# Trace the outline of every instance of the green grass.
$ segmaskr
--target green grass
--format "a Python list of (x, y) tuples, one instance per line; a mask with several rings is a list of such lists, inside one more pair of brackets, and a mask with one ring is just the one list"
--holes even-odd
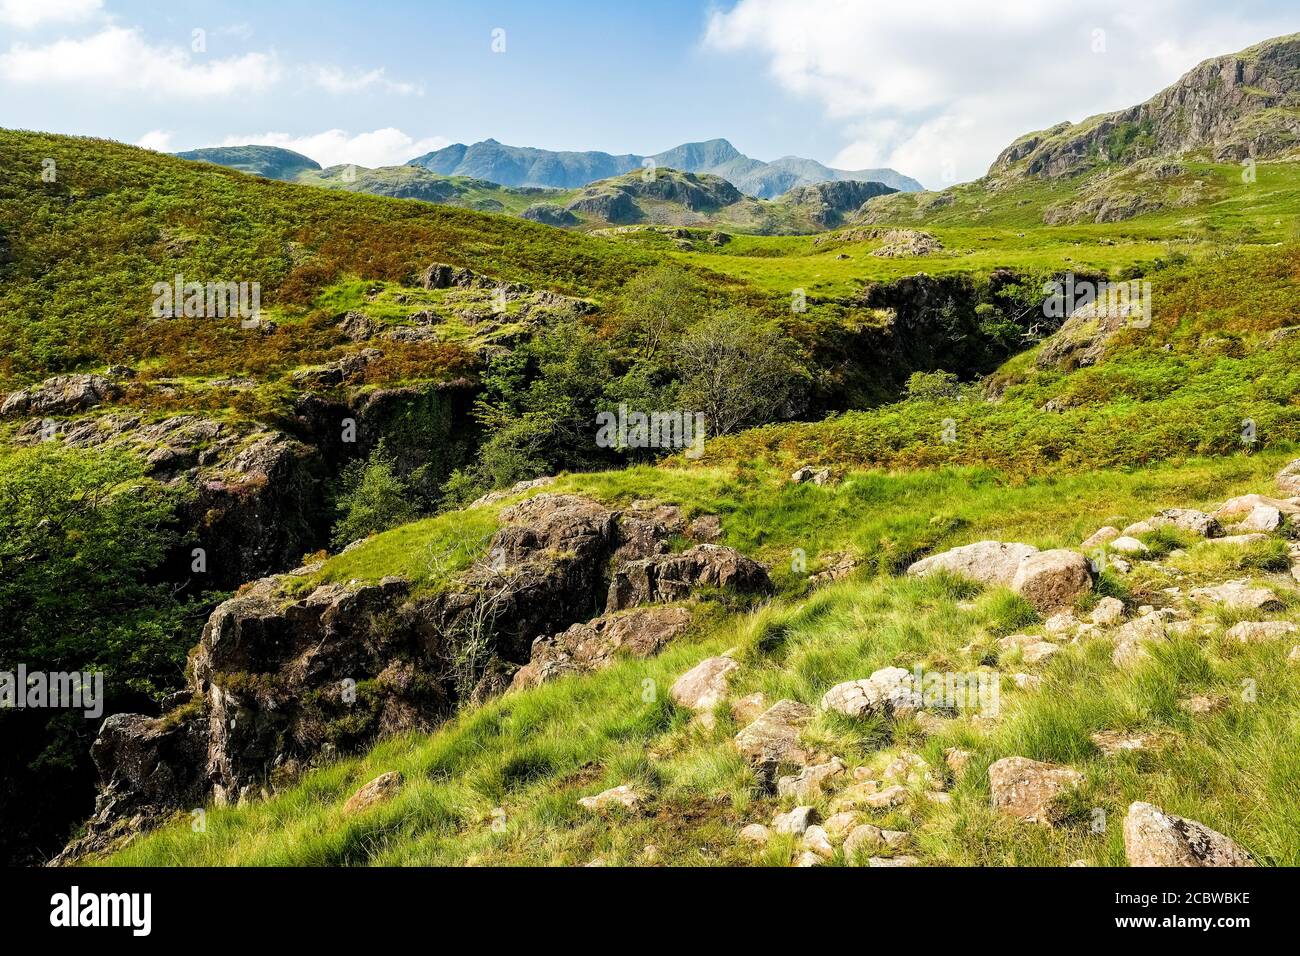
[[(1267, 490), (1282, 455), (1194, 461), (1177, 466), (1010, 482), (985, 469), (853, 475), (830, 487), (789, 486), (761, 469), (647, 469), (561, 478), (557, 489), (587, 493), (614, 504), (647, 496), (722, 513), (728, 542), (773, 560), (792, 546), (861, 547), (869, 566), (853, 577), (807, 596), (787, 571), (780, 597), (751, 611), (702, 615), (693, 633), (650, 660), (623, 660), (605, 672), (565, 679), (464, 712), (435, 733), (386, 740), (365, 756), (324, 767), (264, 803), (208, 811), (206, 832), (193, 833), (187, 815), (112, 857), (114, 865), (582, 864), (598, 856), (609, 863), (637, 864), (647, 843), (658, 847), (660, 862), (680, 865), (788, 863), (794, 848), (787, 840), (756, 852), (735, 839), (744, 822), (767, 822), (783, 803), (762, 793), (729, 742), (737, 727), (723, 708), (709, 731), (668, 702), (666, 691), (675, 677), (706, 656), (734, 647), (742, 666), (733, 683), (733, 697), (756, 691), (815, 704), (829, 686), (888, 665), (969, 671), (1000, 635), (1037, 627), (1037, 616), (1011, 594), (942, 577), (918, 580), (873, 573), (882, 546), (907, 550), (910, 539), (943, 546), (989, 537), (1071, 546), (1102, 523), (1123, 524), (1172, 505), (1203, 506), (1247, 490)], [(996, 722), (961, 720), (929, 739), (909, 720), (890, 726), (819, 715), (804, 733), (805, 744), (859, 767), (913, 749), (942, 771), (944, 746), (963, 746), (976, 754), (947, 807), (916, 801), (870, 820), (914, 833), (913, 851), (930, 864), (1063, 864), (1082, 857), (1097, 865), (1123, 862), (1119, 825), (1128, 803), (1141, 798), (1230, 834), (1267, 863), (1299, 864), (1300, 764), (1287, 743), (1300, 728), (1300, 669), (1284, 662), (1289, 644), (1230, 646), (1218, 636), (1230, 621), (1210, 618), (1196, 635), (1172, 641), (1141, 668), (1121, 672), (1110, 664), (1110, 641), (1084, 641), (1037, 668), (1047, 683), (1035, 692), (1001, 681), (1002, 717)], [(993, 760), (1013, 755), (1071, 763), (1088, 777), (1064, 825), (1054, 830), (1009, 824), (989, 811), (985, 770)], [(486, 508), (390, 531), (327, 565), (331, 581), (418, 565), (429, 544), (480, 535), (493, 518)], [(1167, 750), (1107, 759), (1092, 746), (1088, 735), (1104, 728), (1168, 732), (1177, 742)], [(356, 817), (343, 817), (342, 804), (362, 783), (389, 769), (402, 772), (406, 785), (395, 800)], [(649, 798), (644, 811), (601, 819), (577, 807), (577, 798), (631, 782)], [(1226, 693), (1233, 702), (1222, 714), (1195, 720), (1176, 707), (1176, 699), (1195, 693)], [(1228, 554), (1214, 568), (1200, 557), (1204, 574), (1227, 572), (1238, 558)], [(1105, 832), (1092, 832), (1093, 808), (1106, 811)], [(1255, 680), (1256, 702), (1241, 699), (1245, 679)], [(1136, 586), (1125, 600), (1136, 604), (1152, 597)]]

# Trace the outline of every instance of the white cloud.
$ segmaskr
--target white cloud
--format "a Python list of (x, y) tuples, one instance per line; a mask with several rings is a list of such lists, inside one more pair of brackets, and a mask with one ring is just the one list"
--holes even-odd
[(222, 59), (196, 58), (180, 47), (152, 47), (137, 30), (112, 26), (83, 39), (61, 39), (44, 46), (13, 45), (8, 53), (0, 55), (0, 77), (17, 84), (81, 86), (98, 91), (144, 93), (192, 98), (264, 91), (278, 81), (281, 72), (275, 54), (255, 52)]
[(331, 93), (338, 94), (356, 93), (375, 88), (399, 95), (423, 95), (423, 89), (414, 84), (386, 79), (384, 67), (362, 72), (348, 72), (336, 67), (322, 66), (314, 69), (311, 73), (311, 80), (318, 86)]
[(706, 48), (722, 52), (756, 51), (766, 58), (772, 77), (788, 91), (818, 101), (828, 118), (842, 124), (848, 144), (831, 162), (842, 169), (891, 165), (935, 188), (982, 175), (1001, 149), (1024, 132), (1142, 102), (1202, 59), (1294, 30), (1293, 18), (1222, 8), (1210, 0), (1054, 0), (910, 0), (906, 3), (871, 3), (848, 0), (739, 0), (731, 9), (712, 13), (703, 41)]
[(0, 23), (22, 29), (29, 29), (51, 22), (65, 23), (87, 19), (98, 13), (102, 7), (102, 0), (0, 0)]
[(159, 130), (152, 130), (141, 137), (134, 145), (159, 152), (173, 152), (172, 141), (173, 134), (169, 131)]
[(326, 166), (350, 163), (369, 168), (400, 165), (417, 156), (449, 145), (450, 141), (443, 137), (414, 138), (399, 129), (390, 127), (353, 135), (341, 129), (333, 129), (312, 135), (296, 136), (281, 132), (269, 132), (260, 134), (227, 136), (219, 145), (225, 146), (260, 145), (276, 146), (296, 151)]

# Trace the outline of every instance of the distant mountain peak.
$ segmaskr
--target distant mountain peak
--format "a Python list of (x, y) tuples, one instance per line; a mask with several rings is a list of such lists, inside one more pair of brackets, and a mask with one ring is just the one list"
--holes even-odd
[(506, 146), (491, 138), (471, 145), (456, 144), (410, 160), (407, 165), (419, 166), (446, 176), (467, 176), (511, 187), (580, 188), (642, 168), (648, 162), (686, 172), (714, 175), (726, 180), (747, 195), (772, 199), (797, 187), (835, 181), (876, 181), (899, 191), (920, 191), (922, 184), (891, 169), (849, 171), (833, 169), (813, 160), (789, 155), (770, 164), (744, 155), (728, 139), (720, 138), (685, 143), (653, 155), (626, 154), (616, 155), (600, 151), (555, 151), (529, 147)]

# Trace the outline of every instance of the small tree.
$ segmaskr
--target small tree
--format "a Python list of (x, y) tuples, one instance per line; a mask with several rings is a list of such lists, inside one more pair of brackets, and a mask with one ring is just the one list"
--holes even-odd
[(418, 510), (411, 500), (410, 492), (405, 482), (397, 475), (394, 462), (380, 446), (365, 463), (357, 462), (349, 466), (343, 476), (343, 490), (338, 501), (339, 519), (334, 528), (332, 540), (335, 547), (341, 547), (355, 540), (411, 520), (418, 516)]
[(960, 385), (958, 378), (955, 374), (941, 370), (930, 372), (918, 371), (911, 374), (906, 385), (907, 396), (911, 399), (930, 402), (954, 399), (959, 395)]
[(621, 295), (621, 317), (620, 330), (640, 345), (642, 358), (653, 358), (669, 343), (702, 315), (706, 306), (704, 288), (689, 272), (674, 264), (662, 264), (637, 275), (624, 286)]
[(681, 380), (680, 397), (685, 408), (705, 414), (711, 435), (719, 435), (780, 419), (790, 404), (803, 371), (795, 359), (789, 342), (778, 330), (746, 310), (733, 308), (713, 313), (692, 327), (677, 345), (675, 356)]

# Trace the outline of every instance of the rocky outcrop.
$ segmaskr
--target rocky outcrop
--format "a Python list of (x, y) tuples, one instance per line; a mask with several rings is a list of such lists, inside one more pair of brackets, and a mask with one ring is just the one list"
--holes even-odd
[[(619, 654), (651, 655), (689, 626), (691, 611), (681, 607), (636, 607), (592, 619), (625, 540), (620, 514), (580, 496), (543, 493), (504, 509), (485, 556), (438, 593), (416, 596), (401, 578), (302, 588), (315, 566), (257, 581), (218, 607), (211, 616), (189, 664), (191, 702), (159, 719), (123, 714), (106, 722), (97, 750), (103, 789), (100, 808), (83, 841), (69, 848), (68, 859), (104, 848), (125, 834), (152, 825), (173, 809), (257, 799), (323, 758), (363, 748), (379, 737), (414, 729), (431, 729), (461, 703), (504, 690), (514, 672), (516, 687), (533, 686), (557, 675), (606, 667)], [(675, 587), (748, 585), (768, 579), (760, 566), (733, 552), (688, 565), (693, 575), (669, 578)], [(666, 514), (649, 504), (631, 515), (670, 535)], [(667, 585), (645, 592), (653, 603)], [(657, 548), (653, 534), (642, 543)]]
[[(126, 451), (143, 459), (147, 475), (166, 484), (187, 487), (192, 493), (182, 498), (177, 523), (192, 530), (193, 542), (166, 567), (191, 569), (193, 546), (203, 549), (201, 583), (213, 589), (229, 589), (270, 572), (292, 567), (302, 555), (321, 545), (324, 531), (314, 519), (323, 509), (322, 481), (326, 467), (318, 449), (281, 432), (250, 424), (231, 423), (188, 414), (148, 422), (139, 414), (115, 413), (58, 422), (52, 437), (68, 448)], [(16, 441), (33, 444), (49, 437), (41, 419), (32, 419), (19, 429)]]
[(691, 621), (691, 611), (681, 607), (639, 608), (573, 625), (562, 633), (538, 638), (533, 643), (529, 662), (516, 672), (510, 686), (511, 691), (534, 687), (566, 675), (590, 672), (610, 666), (619, 656), (646, 657), (656, 654), (669, 642), (687, 630)]
[(1229, 838), (1196, 821), (1165, 813), (1154, 805), (1143, 802), (1133, 802), (1123, 822), (1123, 838), (1129, 866), (1143, 867), (1252, 867), (1257, 865), (1248, 853)]
[(1007, 586), (1022, 596), (1042, 613), (1068, 606), (1092, 586), (1091, 568), (1083, 555), (1065, 548), (1042, 552), (1030, 545), (985, 541), (949, 550), (916, 562), (907, 569), (909, 575), (924, 576), (942, 571), (989, 585)]
[(770, 593), (772, 584), (765, 569), (758, 563), (725, 546), (702, 544), (678, 554), (667, 554), (630, 562), (615, 570), (608, 592), (606, 611), (614, 611), (640, 604), (671, 602), (681, 600), (700, 588), (721, 588), (749, 594)]
[(993, 177), (1015, 174), (1051, 178), (1074, 174), (1106, 162), (1131, 162), (1148, 157), (1174, 158), (1203, 151), (1219, 162), (1284, 155), (1300, 141), (1300, 120), (1293, 111), (1300, 88), (1300, 33), (1264, 42), (1239, 53), (1206, 60), (1145, 103), (1076, 124), (1063, 123), (1045, 131), (1022, 137), (1001, 153), (988, 172)]
[(49, 378), (39, 385), (9, 393), (0, 406), (0, 417), (15, 417), (29, 415), (67, 415), (85, 411), (120, 397), (124, 391), (119, 384), (101, 374), (76, 374)]

